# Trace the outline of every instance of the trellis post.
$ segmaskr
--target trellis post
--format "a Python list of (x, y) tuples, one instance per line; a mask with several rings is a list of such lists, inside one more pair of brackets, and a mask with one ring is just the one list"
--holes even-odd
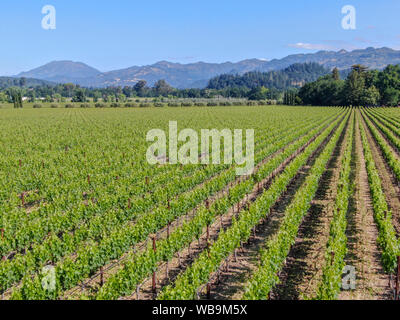
[(100, 268), (100, 286), (102, 287), (104, 284), (104, 273), (102, 265)]
[(396, 285), (395, 294), (396, 292), (395, 300), (399, 300), (399, 284), (400, 278), (399, 280), (400, 276), (400, 256), (398, 256), (397, 259), (397, 266), (396, 281)]
[[(156, 292), (156, 273), (157, 272), (153, 271), (152, 282), (152, 290), (155, 295)], [(156, 237), (154, 234), (152, 238), (153, 244), (153, 251), (156, 252)]]

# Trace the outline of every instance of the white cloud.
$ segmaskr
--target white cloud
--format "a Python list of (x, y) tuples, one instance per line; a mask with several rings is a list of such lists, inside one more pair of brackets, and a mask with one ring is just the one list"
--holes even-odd
[[(345, 41), (341, 40), (322, 40), (322, 43), (316, 44), (308, 43), (304, 43), (300, 42), (295, 44), (289, 44), (288, 46), (293, 48), (297, 48), (307, 50), (323, 50), (338, 51), (343, 49), (349, 51), (360, 49), (367, 47), (372, 45), (372, 43), (366, 39), (360, 37), (354, 38), (352, 42)], [(362, 43), (363, 45), (359, 45)]]
[(298, 42), (300, 43), (293, 44), (289, 44), (289, 47), (296, 48), (304, 49), (309, 50), (330, 50), (334, 49), (332, 46), (324, 44), (316, 44), (306, 43)]

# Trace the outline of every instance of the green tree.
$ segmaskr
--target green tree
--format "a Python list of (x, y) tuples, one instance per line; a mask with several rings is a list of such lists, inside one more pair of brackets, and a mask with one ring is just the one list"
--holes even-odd
[(399, 96), (400, 86), (400, 65), (392, 66), (394, 65), (388, 65), (385, 69), (376, 76), (375, 86), (379, 89), (381, 96), (381, 103), (384, 105), (397, 105)]
[(55, 95), (54, 93), (54, 98), (57, 102), (62, 102), (61, 99), (62, 101), (62, 97), (61, 94), (57, 93)]
[(80, 89), (76, 89), (75, 92), (73, 99), (72, 97), (72, 102), (86, 102), (86, 100), (85, 93), (83, 89), (79, 88)]
[(302, 105), (303, 103), (302, 99), (297, 95), (296, 94), (295, 101), (295, 105)]
[(135, 84), (134, 89), (136, 92), (137, 96), (142, 97), (145, 95), (147, 86), (147, 82), (144, 80), (140, 80)]
[(388, 106), (396, 106), (400, 103), (399, 102), (400, 91), (395, 89), (396, 88), (389, 87), (384, 90), (382, 98), (382, 104)]
[(257, 87), (251, 90), (248, 95), (248, 99), (251, 100), (264, 100), (268, 98), (268, 94), (269, 90), (266, 88), (262, 86), (263, 87)]
[(35, 97), (35, 92), (33, 90), (29, 90), (31, 91), (28, 91), (27, 95), (28, 99), (29, 102), (34, 103), (35, 101), (36, 95)]
[(363, 94), (361, 95), (360, 104), (363, 106), (375, 106), (379, 104), (380, 99), (380, 95), (379, 91), (375, 86), (371, 86), (363, 91)]
[(21, 90), (13, 88), (9, 90), (9, 93), (11, 97), (12, 101), (14, 105), (14, 108), (21, 108), (23, 107), (22, 100), (22, 94)]
[(344, 95), (345, 80), (336, 80), (330, 75), (321, 78), (314, 82), (308, 83), (303, 86), (299, 91), (298, 95), (302, 100), (304, 104), (309, 105), (333, 106), (337, 106), (345, 104), (344, 99), (345, 93)]
[(24, 87), (26, 84), (26, 79), (27, 78), (23, 77), (19, 79), (19, 85), (20, 87)]
[(369, 68), (360, 64), (357, 64), (352, 66), (352, 71), (356, 72), (360, 74), (364, 74), (368, 69)]
[(154, 88), (156, 96), (163, 96), (165, 97), (172, 93), (173, 89), (165, 80), (160, 80), (155, 83)]
[(335, 67), (332, 72), (332, 76), (334, 80), (338, 81), (340, 80), (340, 76), (339, 71), (337, 67)]
[(127, 98), (126, 98), (125, 94), (121, 93), (119, 95), (118, 93), (117, 102), (125, 102)]
[(63, 96), (66, 97), (71, 98), (73, 96), (75, 88), (75, 85), (71, 83), (67, 83), (62, 85)]
[(354, 65), (350, 74), (346, 82), (345, 93), (347, 103), (351, 105), (357, 106), (361, 105), (361, 98), (364, 93), (365, 87), (365, 75), (366, 67), (359, 65)]
[(7, 102), (7, 94), (6, 96), (5, 92), (0, 92), (0, 102)]
[(101, 97), (101, 93), (97, 91), (95, 91), (93, 95), (93, 102), (98, 102), (98, 101)]

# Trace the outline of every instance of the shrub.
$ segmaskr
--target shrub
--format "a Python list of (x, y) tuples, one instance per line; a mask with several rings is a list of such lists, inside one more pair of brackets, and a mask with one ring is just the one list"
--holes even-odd
[(97, 108), (102, 108), (106, 107), (106, 105), (102, 103), (96, 103), (95, 106)]
[(52, 108), (56, 108), (60, 107), (56, 104), (51, 104), (50, 108), (51, 107)]
[(38, 104), (34, 104), (33, 107), (34, 108), (42, 108), (42, 105)]
[(125, 103), (125, 107), (128, 108), (133, 108), (139, 106), (135, 103)]
[(207, 106), (212, 107), (218, 106), (219, 105), (215, 102), (209, 102), (208, 101)]
[(172, 102), (168, 103), (168, 106), (171, 107), (179, 107), (180, 106), (179, 103), (175, 102)]
[(193, 103), (191, 102), (182, 102), (181, 105), (183, 107), (189, 107), (193, 106)]
[(148, 103), (142, 103), (138, 106), (142, 108), (148, 107), (152, 106)]
[(86, 104), (81, 104), (80, 107), (83, 108), (90, 108), (90, 104), (84, 103)]
[(194, 104), (196, 105), (194, 106), (204, 107), (205, 105), (206, 104), (202, 102), (198, 102)]
[(247, 104), (247, 106), (254, 106), (258, 105), (256, 101), (248, 101)]
[(111, 103), (110, 107), (115, 108), (121, 107), (120, 106), (120, 104), (118, 103), (113, 102), (115, 103)]
[(157, 102), (153, 104), (155, 105), (153, 106), (158, 107), (163, 107), (166, 105), (163, 103)]

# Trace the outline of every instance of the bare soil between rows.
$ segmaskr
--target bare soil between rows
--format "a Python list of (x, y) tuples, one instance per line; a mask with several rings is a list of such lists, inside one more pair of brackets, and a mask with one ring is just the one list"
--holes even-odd
[(322, 270), (325, 260), (325, 250), (329, 235), (330, 222), (333, 216), (333, 208), (337, 192), (337, 186), (341, 167), (340, 164), (346, 144), (344, 143), (346, 134), (353, 134), (348, 132), (349, 123), (347, 123), (322, 176), (319, 182), (318, 188), (308, 213), (299, 227), (299, 231), (295, 242), (290, 251), (285, 264), (279, 275), (280, 282), (272, 291), (270, 297), (273, 300), (299, 300), (307, 297), (312, 298), (322, 275)]
[(381, 262), (381, 252), (377, 242), (378, 232), (377, 227), (374, 221), (372, 202), (365, 163), (364, 153), (359, 130), (359, 126), (364, 125), (359, 112), (357, 111), (358, 120), (356, 124), (355, 149), (356, 156), (354, 165), (355, 167), (355, 188), (351, 204), (352, 209), (348, 213), (348, 228), (347, 232), (348, 242), (348, 253), (345, 260), (347, 265), (356, 267), (356, 289), (352, 291), (342, 291), (339, 296), (339, 300), (386, 300), (391, 299), (391, 292), (388, 286), (389, 281), (389, 277), (384, 271)]

